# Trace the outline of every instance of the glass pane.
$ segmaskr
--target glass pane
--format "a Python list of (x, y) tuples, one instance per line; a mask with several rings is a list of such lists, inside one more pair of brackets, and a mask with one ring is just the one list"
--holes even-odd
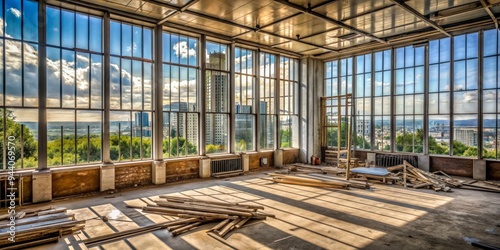
[(89, 26), (90, 30), (89, 32), (91, 33), (89, 43), (90, 41), (89, 48), (91, 51), (100, 52), (102, 51), (102, 19), (97, 17), (92, 17), (92, 15), (89, 19)]
[(62, 84), (62, 107), (75, 108), (75, 98), (76, 88), (75, 73), (76, 75), (75, 68), (76, 65), (75, 60), (75, 52), (68, 50), (62, 50), (62, 69), (63, 73)]
[(121, 66), (120, 59), (116, 57), (110, 57), (110, 107), (113, 109), (119, 109), (121, 106)]
[(132, 42), (132, 27), (131, 25), (122, 23), (121, 26), (121, 55), (124, 56), (132, 56), (133, 45)]
[(60, 46), (60, 34), (61, 30), (60, 17), (60, 10), (56, 8), (48, 7), (46, 9), (46, 40), (47, 44), (53, 45), (56, 46)]
[[(152, 48), (152, 30), (148, 28), (143, 28), (143, 58), (152, 60), (152, 53), (153, 55)], [(167, 59), (162, 59), (165, 60)]]
[[(240, 114), (236, 114), (235, 119), (235, 150), (238, 152), (254, 150), (253, 137), (254, 139), (254, 130), (253, 126), (254, 122), (254, 116), (252, 115)], [(291, 131), (287, 130), (283, 130), (281, 131), (286, 132), (283, 137), (287, 138), (291, 135)]]
[(91, 108), (96, 109), (101, 109), (102, 107), (102, 91), (103, 87), (102, 82), (103, 84), (102, 75), (102, 56), (100, 55), (91, 55), (91, 90)]
[(142, 35), (142, 28), (139, 26), (133, 26), (132, 33), (133, 37), (132, 48), (132, 56), (135, 57), (142, 57), (142, 50), (143, 46)]
[(207, 114), (206, 135), (206, 154), (219, 153), (226, 153), (228, 149), (228, 115), (224, 114)]
[(113, 55), (121, 55), (121, 43), (120, 39), (121, 35), (121, 25), (119, 22), (111, 21), (110, 24), (110, 53)]
[(90, 71), (88, 70), (90, 65), (90, 61), (89, 54), (77, 52), (77, 57), (76, 67), (77, 77), (77, 83), (76, 102), (78, 108), (90, 108), (90, 99), (89, 101), (90, 93)]
[(88, 49), (89, 47), (89, 17), (86, 15), (80, 14), (76, 14), (76, 47), (79, 48), (84, 49)]
[(23, 63), (24, 65), (23, 69), (24, 77), (24, 106), (28, 106), (37, 107), (38, 105), (38, 66), (37, 68), (38, 62), (38, 47), (37, 45), (25, 43), (23, 47), (24, 47), (24, 59)]
[(429, 154), (440, 155), (449, 155), (450, 130), (450, 126), (449, 116), (429, 116), (429, 143), (428, 141)]
[[(71, 49), (75, 47), (75, 13), (69, 11), (61, 10), (61, 26), (62, 24), (61, 34), (65, 35), (61, 35), (62, 45), (64, 47), (69, 48)], [(112, 45), (111, 48), (113, 47)]]

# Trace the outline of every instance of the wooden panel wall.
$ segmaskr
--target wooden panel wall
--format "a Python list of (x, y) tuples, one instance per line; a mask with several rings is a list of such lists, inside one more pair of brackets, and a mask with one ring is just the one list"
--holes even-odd
[(91, 169), (75, 171), (61, 172), (56, 172), (52, 173), (52, 194), (53, 198), (95, 192), (100, 190), (100, 168)]
[(258, 169), (260, 166), (260, 158), (267, 158), (268, 160), (268, 165), (270, 166), (274, 166), (274, 151), (269, 151), (267, 152), (261, 152), (249, 154), (249, 168), (250, 170), (254, 169)]
[(115, 188), (121, 188), (132, 187), (135, 185), (146, 185), (151, 183), (152, 177), (152, 173), (151, 171), (152, 167), (151, 162), (146, 162), (142, 163), (138, 163), (135, 165), (117, 166), (115, 169)]
[(170, 182), (180, 181), (183, 180), (199, 178), (199, 159), (192, 159), (194, 160), (176, 161), (166, 161), (166, 179), (167, 183)]
[(487, 161), (487, 179), (490, 180), (500, 180), (500, 162)]
[(287, 150), (283, 150), (283, 164), (289, 164), (298, 163), (299, 161), (299, 149), (285, 149)]
[(365, 162), (367, 158), (367, 153), (369, 152), (365, 151), (355, 151), (354, 156), (354, 157), (359, 159), (359, 161), (364, 162)]
[(30, 175), (23, 175), (23, 203), (31, 203), (32, 199), (32, 176)]
[(448, 174), (453, 175), (467, 177), (471, 177), (472, 179), (473, 173), (473, 159), (457, 158), (446, 157), (442, 157), (430, 156), (430, 170), (431, 172), (440, 170)]

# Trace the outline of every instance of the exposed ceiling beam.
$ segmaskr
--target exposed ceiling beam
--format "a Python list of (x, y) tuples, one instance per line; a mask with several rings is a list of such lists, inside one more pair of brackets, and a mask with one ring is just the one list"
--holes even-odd
[(136, 14), (125, 11), (111, 7), (88, 2), (84, 1), (74, 0), (57, 0), (58, 2), (71, 4), (73, 5), (91, 9), (95, 9), (104, 12), (108, 12), (111, 14), (138, 20), (141, 21), (154, 24), (158, 21), (157, 19), (153, 18), (140, 14)]
[(490, 8), (486, 2), (484, 1), (486, 0), (480, 0), (481, 4), (482, 4), (484, 9), (492, 19), (495, 25), (496, 29), (500, 28), (499, 27), (498, 21), (494, 14), (492, 12)]
[(244, 25), (225, 19), (193, 11), (189, 10), (186, 8), (183, 10), (184, 7), (180, 7), (175, 5), (164, 2), (163, 2), (156, 0), (143, 0), (143, 1), (152, 3), (159, 6), (172, 9), (178, 12), (182, 12), (185, 13), (199, 17), (218, 22), (244, 29), (249, 30), (255, 31), (257, 29), (255, 28)]
[(183, 6), (178, 10), (174, 10), (171, 12), (165, 17), (156, 24), (160, 25), (164, 23), (171, 17), (176, 14), (180, 12), (183, 12), (196, 3), (200, 1), (198, 0), (192, 0)]
[(337, 50), (322, 46), (307, 42), (302, 41), (299, 39), (295, 39), (288, 37), (284, 36), (274, 33), (262, 30), (258, 31), (258, 32), (272, 36), (278, 37), (280, 38), (289, 40), (291, 42), (296, 42), (300, 43), (317, 48), (325, 49), (333, 52), (337, 52)]
[(213, 32), (200, 29), (170, 22), (165, 22), (164, 26), (185, 31), (200, 34), (205, 34), (211, 37), (228, 41), (233, 41), (239, 44), (245, 45), (258, 48), (264, 49), (270, 51), (275, 51), (275, 52), (291, 56), (298, 57), (303, 56), (296, 52), (291, 51), (279, 48), (274, 48), (268, 45), (258, 43), (240, 39), (232, 39), (232, 37), (220, 34)]
[(382, 43), (386, 43), (386, 41), (367, 32), (361, 30), (337, 20), (331, 18), (319, 13), (312, 11), (311, 8), (306, 8), (302, 6), (289, 2), (286, 0), (273, 0), (284, 5), (302, 12), (302, 13), (318, 18), (322, 20), (333, 24), (361, 35), (366, 36), (372, 39)]
[[(258, 30), (266, 28), (274, 25), (287, 20), (293, 18), (297, 16), (301, 15), (303, 14), (299, 12), (297, 13), (296, 13), (278, 20), (265, 25), (256, 27)], [(234, 38), (236, 38), (246, 34), (252, 31), (247, 31), (242, 33), (241, 33), (233, 37)]]
[[(292, 18), (299, 16), (303, 14), (302, 12), (298, 12), (296, 13), (291, 15), (275, 21), (265, 25), (257, 27), (258, 29), (258, 30), (267, 28)], [(311, 7), (309, 8), (312, 9), (319, 8), (319, 7), (335, 2), (339, 1), (337, 0), (329, 0), (331, 1), (326, 1)], [(247, 31), (232, 37), (234, 38), (239, 37), (246, 34), (250, 32), (251, 31)]]
[(173, 10), (177, 11), (181, 11), (188, 14), (218, 22), (234, 26), (251, 31), (259, 31), (263, 33), (292, 41), (296, 41), (307, 45), (312, 46), (319, 48), (328, 49), (329, 51), (336, 52), (335, 50), (318, 45), (293, 39), (293, 38), (283, 36), (269, 32), (261, 30), (260, 29), (240, 24), (229, 20), (216, 17), (202, 13), (197, 12), (189, 10), (186, 8), (182, 11), (183, 7), (180, 7), (166, 3), (155, 0), (144, 0), (164, 7), (175, 9)]
[(435, 22), (427, 18), (419, 12), (414, 9), (405, 3), (401, 0), (390, 0), (394, 3), (406, 11), (409, 12), (416, 17), (427, 24), (431, 26), (435, 29), (439, 31), (449, 37), (451, 37), (451, 34), (449, 33)]

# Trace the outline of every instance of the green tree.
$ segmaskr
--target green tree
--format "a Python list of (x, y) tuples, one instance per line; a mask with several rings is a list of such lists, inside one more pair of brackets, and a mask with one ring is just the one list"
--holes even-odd
[(192, 155), (197, 153), (197, 146), (188, 141), (186, 141), (186, 139), (182, 137), (176, 137), (169, 140), (164, 140), (163, 144), (164, 156), (166, 153), (167, 157), (172, 156), (182, 156), (186, 155), (186, 148), (187, 150), (187, 155)]
[[(3, 138), (4, 134), (7, 139), (7, 143), (11, 142), (15, 144), (14, 156), (16, 160), (15, 165), (16, 168), (21, 168), (21, 162), (23, 162), (25, 168), (30, 168), (37, 167), (38, 163), (38, 144), (30, 129), (15, 121), (17, 117), (15, 117), (13, 111), (7, 109), (5, 119), (5, 131), (3, 126), (0, 125), (0, 138)], [(0, 124), (4, 124), (4, 117), (0, 115)], [(21, 147), (24, 143), (23, 151), (23, 155), (21, 157)], [(7, 144), (3, 147), (12, 147), (12, 145)], [(23, 139), (21, 142), (21, 134)], [(12, 138), (13, 140), (8, 139)], [(7, 166), (2, 167), (6, 168)]]
[(292, 147), (292, 130), (288, 127), (285, 129), (281, 129), (280, 132), (280, 142), (281, 148), (285, 148)]

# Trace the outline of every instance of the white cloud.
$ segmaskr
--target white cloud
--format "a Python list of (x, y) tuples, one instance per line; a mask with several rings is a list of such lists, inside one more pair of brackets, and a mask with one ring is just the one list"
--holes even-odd
[[(186, 57), (196, 56), (196, 51), (193, 46), (193, 48), (189, 48), (187, 43), (186, 41), (182, 41), (173, 45), (173, 50), (175, 51), (175, 55), (182, 58), (188, 58)], [(195, 46), (196, 48), (196, 43)]]
[(13, 8), (11, 7), (8, 11), (12, 13), (12, 14), (18, 18), (22, 17), (21, 16), (21, 11), (15, 8)]

